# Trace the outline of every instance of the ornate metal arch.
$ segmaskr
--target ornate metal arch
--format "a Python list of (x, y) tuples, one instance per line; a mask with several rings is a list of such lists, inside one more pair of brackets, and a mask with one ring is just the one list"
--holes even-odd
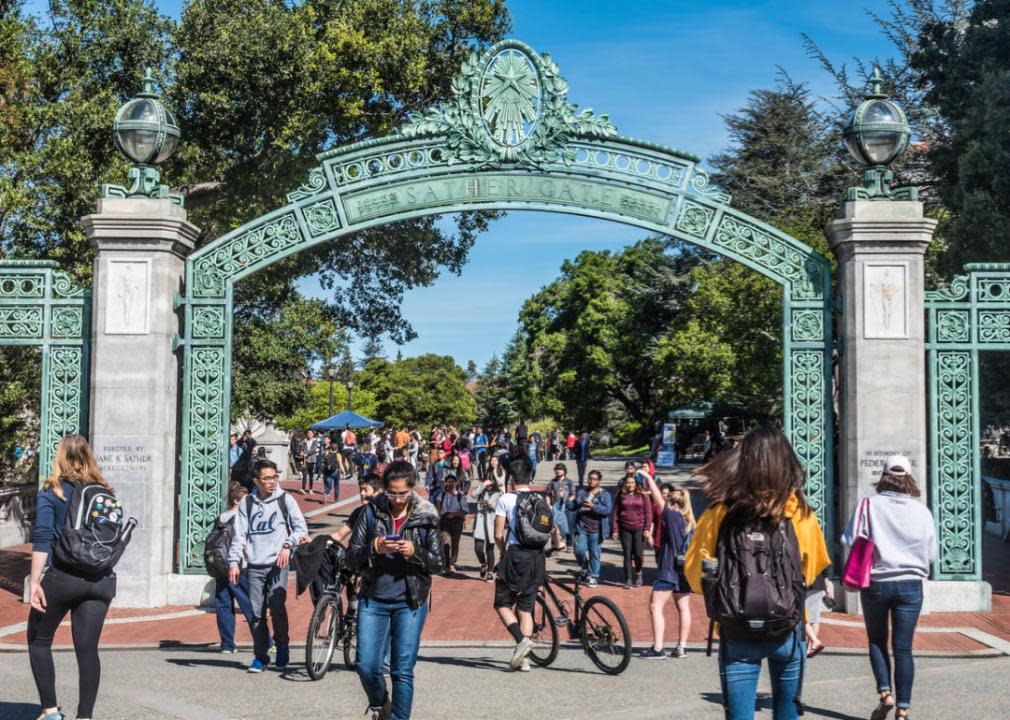
[(235, 282), (299, 251), (369, 227), (422, 216), (483, 209), (548, 211), (595, 217), (686, 240), (740, 262), (780, 284), (785, 297), (785, 427), (809, 473), (808, 494), (825, 522), (831, 477), (830, 352), (830, 261), (805, 244), (730, 207), (730, 197), (711, 185), (696, 156), (656, 144), (620, 136), (608, 117), (567, 103), (567, 86), (548, 54), (539, 55), (521, 42), (506, 40), (464, 62), (448, 101), (412, 118), (390, 136), (362, 142), (321, 154), (305, 185), (287, 195), (288, 204), (233, 231), (188, 258), (181, 343), (184, 347), (181, 534), (181, 568), (199, 567), (201, 542), (218, 511), (226, 482), (232, 288)]
[(42, 377), (39, 450), (40, 477), (45, 477), (49, 472), (56, 447), (63, 436), (72, 433), (86, 433), (87, 416), (88, 362), (91, 292), (73, 283), (69, 276), (59, 271), (57, 262), (41, 260), (0, 260), (0, 345), (33, 346), (41, 349)]
[(981, 263), (965, 265), (966, 274), (956, 276), (947, 288), (926, 292), (927, 363), (929, 380), (930, 502), (937, 525), (939, 553), (934, 565), (934, 577), (938, 579), (980, 580), (982, 570), (982, 478), (980, 460), (979, 351), (1010, 351), (1010, 264)]

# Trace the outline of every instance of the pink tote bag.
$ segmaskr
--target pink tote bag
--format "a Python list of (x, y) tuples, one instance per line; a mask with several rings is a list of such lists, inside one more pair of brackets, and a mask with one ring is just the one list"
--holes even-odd
[(851, 591), (858, 591), (869, 587), (870, 583), (873, 560), (874, 543), (870, 536), (869, 517), (869, 498), (864, 498), (860, 504), (854, 530), (854, 538), (852, 547), (845, 565), (842, 580), (844, 587)]

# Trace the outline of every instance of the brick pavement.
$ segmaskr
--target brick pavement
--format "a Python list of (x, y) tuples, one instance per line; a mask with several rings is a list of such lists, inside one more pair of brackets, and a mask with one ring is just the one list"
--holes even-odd
[[(510, 642), (491, 606), (494, 585), (480, 581), (471, 539), (464, 535), (458, 577), (434, 579), (432, 607), (423, 637), (425, 642), (475, 644)], [(930, 632), (928, 628), (973, 628), (1010, 642), (1010, 547), (993, 538), (985, 540), (986, 579), (994, 586), (993, 613), (940, 613), (923, 616), (915, 641), (916, 650), (966, 654), (988, 651), (988, 646), (959, 632)], [(113, 608), (102, 638), (103, 645), (140, 645), (170, 647), (174, 645), (216, 644), (217, 636), (213, 612), (178, 606), (147, 610)], [(636, 646), (650, 642), (649, 586), (627, 590), (622, 587), (620, 548), (616, 543), (605, 543), (603, 582), (594, 592), (614, 599), (625, 614)], [(27, 607), (19, 602), (20, 584), (15, 582), (18, 563), (27, 571), (28, 546), (0, 550), (0, 573), (9, 578), (0, 584), (0, 646), (7, 648), (25, 647), (24, 630), (17, 626), (27, 618)], [(827, 613), (821, 636), (831, 649), (865, 649), (865, 633), (857, 618)], [(306, 513), (317, 513), (309, 521), (313, 534), (337, 527), (356, 505), (356, 501), (332, 511), (318, 513), (325, 506), (317, 496), (293, 495)], [(307, 595), (294, 599), (294, 584), (292, 580), (289, 603), (292, 643), (303, 642), (312, 608)], [(693, 621), (689, 637), (691, 643), (703, 643), (708, 631), (701, 597), (692, 596)], [(575, 567), (573, 555), (564, 553), (550, 561), (551, 570), (562, 574)], [(677, 618), (671, 603), (667, 608), (667, 642), (674, 636)], [(56, 645), (70, 645), (69, 626), (65, 625), (57, 634)], [(238, 642), (250, 642), (247, 628), (239, 622)], [(350, 498), (355, 490), (353, 483), (342, 484), (341, 497)], [(646, 583), (652, 579), (647, 568)], [(289, 490), (297, 484), (285, 483)]]

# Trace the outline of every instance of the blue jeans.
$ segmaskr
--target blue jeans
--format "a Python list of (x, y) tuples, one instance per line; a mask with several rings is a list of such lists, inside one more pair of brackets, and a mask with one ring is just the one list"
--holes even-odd
[(238, 604), (239, 609), (251, 627), (253, 623), (253, 615), (250, 600), (248, 594), (247, 579), (245, 575), (240, 575), (240, 585), (235, 585), (215, 579), (215, 609), (221, 649), (235, 649), (235, 618), (234, 603)]
[(597, 579), (600, 575), (601, 557), (601, 542), (599, 532), (586, 533), (580, 526), (577, 531), (574, 548), (576, 559), (583, 570), (588, 570), (590, 576)]
[(725, 647), (720, 647), (723, 676), (724, 701), (727, 706), (726, 720), (754, 720), (756, 697), (762, 661), (767, 658), (771, 678), (774, 720), (795, 720), (799, 717), (797, 707), (794, 701), (800, 681), (801, 669), (807, 655), (802, 624), (783, 640), (759, 641), (720, 640), (720, 646), (725, 642)]
[(392, 684), (392, 709), (391, 720), (408, 720), (411, 714), (414, 680), (414, 668), (419, 648), (420, 637), (428, 610), (427, 602), (414, 611), (405, 601), (395, 602), (383, 602), (368, 598), (361, 598), (359, 602), (357, 636), (357, 671), (371, 707), (381, 707), (386, 700), (387, 689), (383, 673), (383, 663), (388, 647), (390, 654), (390, 672)]
[(535, 479), (538, 462), (538, 458), (536, 452), (532, 452), (527, 454), (532, 466), (531, 471), (531, 480)]
[(914, 674), (914, 661), (912, 653), (912, 644), (917, 622), (923, 603), (923, 588), (921, 580), (902, 580), (898, 581), (871, 581), (870, 586), (860, 592), (869, 647), (869, 656), (878, 691), (888, 691), (892, 689), (890, 660), (888, 652), (889, 620), (892, 625), (891, 632), (894, 661), (894, 692), (898, 709), (910, 707)]
[(339, 492), (340, 472), (338, 470), (324, 477), (324, 484), (323, 495), (324, 501), (332, 490), (334, 493), (334, 501), (339, 500)]

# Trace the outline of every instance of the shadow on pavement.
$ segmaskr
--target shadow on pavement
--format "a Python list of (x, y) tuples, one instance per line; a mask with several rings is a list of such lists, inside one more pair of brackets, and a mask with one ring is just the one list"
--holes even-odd
[[(471, 668), (495, 670), (512, 673), (507, 661), (500, 661), (487, 657), (447, 657), (427, 656), (421, 653), (418, 657), (418, 661), (442, 665), (450, 665)], [(535, 667), (537, 672), (549, 671), (593, 675), (599, 675), (600, 673), (584, 669), (560, 667), (556, 663), (546, 668)]]
[(247, 665), (238, 661), (230, 660), (216, 659), (178, 658), (174, 657), (172, 658), (166, 658), (166, 662), (183, 667), (206, 667), (245, 670)]
[(33, 720), (39, 715), (39, 704), (0, 701), (0, 716), (6, 720)]
[[(852, 715), (834, 710), (816, 707), (806, 704), (804, 706), (805, 713), (804, 717), (811, 716), (826, 718), (833, 720), (863, 720), (864, 716), (860, 715)], [(756, 697), (755, 712), (759, 712), (763, 708), (771, 712), (773, 708), (771, 696), (766, 693), (759, 693)], [(713, 692), (704, 692), (699, 695), (702, 700), (721, 706), (723, 701), (722, 694)]]

